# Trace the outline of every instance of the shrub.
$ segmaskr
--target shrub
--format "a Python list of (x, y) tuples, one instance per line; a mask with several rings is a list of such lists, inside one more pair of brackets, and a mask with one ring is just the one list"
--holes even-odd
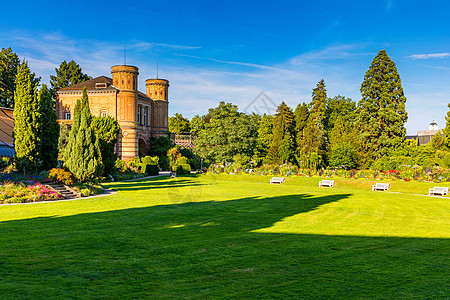
[(72, 173), (69, 172), (64, 170), (65, 169), (54, 168), (50, 170), (49, 174), (49, 178), (55, 181), (63, 183), (65, 185), (71, 186), (75, 184), (75, 179)]
[(158, 165), (159, 161), (159, 157), (155, 156), (154, 157), (148, 156), (146, 156), (142, 158), (142, 164), (154, 165)]
[(159, 165), (151, 164), (142, 164), (141, 169), (142, 172), (147, 176), (151, 176), (158, 175), (159, 173)]
[(191, 168), (189, 164), (182, 164), (178, 165), (176, 172), (178, 174), (176, 175), (181, 174), (190, 174), (191, 170)]
[(121, 160), (122, 159), (117, 159), (115, 163), (115, 167), (117, 168), (118, 172), (123, 173), (128, 173), (129, 171), (128, 167), (125, 161)]

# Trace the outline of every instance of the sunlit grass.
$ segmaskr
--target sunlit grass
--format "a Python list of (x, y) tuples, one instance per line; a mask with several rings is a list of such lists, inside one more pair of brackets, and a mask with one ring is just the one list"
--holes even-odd
[(337, 179), (335, 188), (317, 188), (319, 178), (290, 178), (282, 185), (269, 185), (269, 177), (264, 176), (206, 175), (170, 179), (166, 177), (133, 182), (110, 183), (106, 186), (117, 191), (114, 195), (80, 200), (0, 207), (0, 294), (2, 299), (33, 298), (249, 298), (321, 298), (446, 299), (449, 295), (449, 198), (418, 196), (413, 194), (425, 194), (434, 184), (390, 181), (392, 193), (370, 191), (371, 181)]

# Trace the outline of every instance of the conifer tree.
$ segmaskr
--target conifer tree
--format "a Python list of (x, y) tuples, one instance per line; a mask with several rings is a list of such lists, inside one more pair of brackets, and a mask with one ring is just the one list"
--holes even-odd
[(308, 104), (304, 103), (300, 104), (299, 103), (294, 112), (295, 118), (295, 125), (296, 123), (295, 129), (296, 141), (297, 145), (301, 144), (301, 142), (303, 135), (303, 131), (306, 126), (309, 115)]
[(294, 155), (294, 144), (295, 122), (294, 115), (291, 109), (283, 102), (277, 107), (277, 112), (274, 118), (274, 123), (272, 141), (271, 147), (269, 148), (268, 155), (268, 161), (275, 164), (279, 164), (289, 162), (291, 162)]
[(45, 170), (49, 170), (57, 165), (58, 151), (59, 127), (57, 120), (56, 112), (54, 108), (52, 97), (50, 92), (45, 84), (43, 84), (38, 94), (38, 102), (40, 117), (39, 121), (40, 125), (40, 129), (39, 133), (40, 139), (40, 159), (42, 163), (41, 169)]
[(24, 60), (18, 67), (15, 83), (15, 90), (14, 97), (15, 101), (14, 118), (14, 144), (16, 155), (16, 161), (19, 169), (29, 171), (35, 170), (38, 166), (40, 154), (40, 116), (37, 96), (36, 85), (32, 80), (32, 75), (26, 62)]
[(310, 110), (306, 125), (303, 130), (303, 135), (299, 143), (299, 149), (298, 147), (299, 156), (307, 155), (313, 152), (323, 156), (325, 154), (326, 146), (326, 138), (323, 124), (326, 110), (326, 92), (324, 80), (322, 79), (313, 90), (312, 97), (312, 101), (310, 104)]
[(81, 67), (72, 60), (68, 64), (65, 60), (60, 64), (59, 68), (55, 68), (56, 76), (51, 75), (50, 78), (51, 90), (52, 94), (55, 94), (56, 90), (75, 84), (89, 80), (93, 78), (83, 73)]
[(19, 58), (16, 53), (13, 52), (11, 48), (2, 48), (0, 52), (0, 106), (11, 108), (14, 106), (14, 101), (15, 81), (18, 68), (20, 62)]
[(74, 115), (72, 128), (69, 135), (69, 140), (66, 146), (64, 155), (65, 161), (64, 165), (69, 171), (73, 173), (76, 178), (81, 181), (87, 181), (99, 176), (102, 172), (103, 166), (100, 149), (99, 139), (91, 125), (92, 117), (89, 107), (88, 97), (86, 88), (84, 87), (82, 99), (78, 100), (74, 110)]
[(368, 70), (365, 75), (360, 89), (362, 98), (358, 103), (357, 114), (357, 127), (359, 130), (359, 140), (361, 147), (360, 151), (367, 154), (368, 164), (372, 160), (379, 158), (388, 153), (389, 149), (397, 146), (404, 142), (406, 133), (404, 124), (407, 120), (407, 113), (405, 109), (406, 98), (404, 94), (399, 75), (397, 71), (395, 63), (389, 58), (385, 50), (381, 50), (373, 60)]

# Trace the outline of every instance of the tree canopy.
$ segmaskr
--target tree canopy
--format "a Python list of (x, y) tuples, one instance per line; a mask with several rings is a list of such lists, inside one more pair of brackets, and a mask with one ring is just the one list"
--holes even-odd
[(81, 67), (72, 60), (68, 64), (65, 60), (60, 64), (59, 68), (55, 68), (56, 76), (52, 75), (50, 77), (50, 81), (52, 93), (55, 93), (59, 89), (88, 80), (92, 79), (91, 77), (83, 73)]
[(189, 119), (188, 119), (184, 117), (179, 113), (175, 113), (175, 115), (171, 117), (169, 117), (169, 131), (174, 133), (185, 132), (190, 132), (191, 130), (191, 125)]
[(388, 56), (385, 50), (381, 50), (373, 60), (368, 70), (365, 75), (360, 89), (362, 98), (358, 103), (357, 114), (357, 127), (359, 130), (359, 141), (363, 152), (367, 153), (367, 158), (368, 162), (387, 154), (390, 148), (400, 145), (405, 139), (406, 130), (404, 124), (407, 120), (407, 114), (405, 108), (406, 98), (403, 91), (400, 78), (395, 64)]

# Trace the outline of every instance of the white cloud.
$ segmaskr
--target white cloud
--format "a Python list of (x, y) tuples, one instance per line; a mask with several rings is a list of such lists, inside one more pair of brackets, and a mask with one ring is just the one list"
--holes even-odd
[(424, 54), (420, 54), (410, 55), (409, 57), (413, 59), (433, 59), (446, 58), (450, 57), (450, 53), (448, 52), (444, 53), (438, 53)]
[[(145, 79), (156, 76), (156, 61), (152, 53), (157, 49), (160, 59), (160, 77), (170, 80), (170, 114), (180, 112), (189, 118), (196, 114), (206, 114), (209, 108), (216, 107), (220, 101), (232, 102), (242, 110), (263, 91), (278, 105), (282, 100), (294, 109), (300, 102), (310, 102), (312, 90), (320, 79), (324, 77), (329, 97), (340, 94), (358, 101), (360, 97), (359, 89), (365, 73), (380, 46), (368, 43), (354, 44), (335, 44), (318, 50), (300, 54), (290, 58), (279, 64), (267, 65), (252, 62), (230, 61), (193, 55), (198, 47), (165, 44), (142, 41), (135, 41), (126, 46), (130, 51), (127, 56), (127, 61), (139, 67), (139, 89), (145, 91)], [(42, 83), (48, 83), (50, 76), (63, 60), (75, 60), (82, 68), (84, 72), (94, 77), (102, 75), (110, 76), (110, 67), (123, 62), (123, 46), (113, 42), (90, 40), (75, 40), (57, 32), (40, 34), (33, 34), (26, 32), (2, 32), (0, 36), (1, 47), (11, 47), (21, 58), (26, 57), (33, 72), (42, 77)], [(405, 93), (408, 99), (407, 104), (409, 119), (407, 126), (409, 134), (425, 129), (433, 118), (442, 126), (447, 109), (449, 90), (441, 89), (439, 94), (430, 94), (439, 86), (444, 86), (438, 82), (424, 82), (421, 72), (410, 69), (406, 76), (402, 76)], [(409, 57), (415, 59), (438, 58), (450, 57), (450, 53), (438, 53), (436, 54), (418, 54)], [(183, 57), (200, 59), (205, 62), (200, 66)], [(399, 70), (406, 64), (411, 60), (397, 62)]]

